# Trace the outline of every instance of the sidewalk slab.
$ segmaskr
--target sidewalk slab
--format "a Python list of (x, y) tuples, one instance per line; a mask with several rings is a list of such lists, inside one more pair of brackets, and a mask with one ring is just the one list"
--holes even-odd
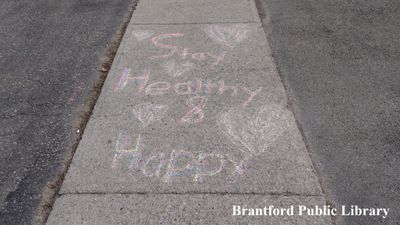
[[(125, 112), (127, 108), (124, 99), (131, 100), (140, 86), (140, 80), (133, 81), (127, 79), (139, 78), (147, 72), (148, 76), (147, 84), (167, 81), (172, 85), (189, 82), (193, 86), (200, 85), (200, 95), (207, 95), (207, 81), (213, 85), (211, 92), (215, 94), (221, 86), (220, 82), (224, 82), (225, 86), (234, 86), (239, 89), (237, 97), (242, 98), (246, 96), (241, 87), (250, 89), (263, 86), (263, 91), (259, 93), (259, 97), (285, 106), (287, 98), (283, 87), (277, 74), (275, 66), (270, 55), (270, 50), (265, 41), (265, 36), (261, 26), (250, 24), (214, 24), (212, 25), (176, 25), (154, 26), (130, 26), (125, 35), (96, 106), (94, 114), (108, 110), (115, 114)], [(117, 85), (120, 81), (127, 82), (126, 87), (117, 89)], [(157, 46), (151, 41), (160, 37), (164, 37), (160, 41)], [(231, 95), (232, 90), (228, 90), (222, 95)], [(129, 74), (124, 80), (123, 76), (127, 69)], [(176, 97), (170, 95), (174, 88), (172, 86), (168, 97)], [(181, 96), (187, 98), (193, 93)], [(174, 35), (180, 34), (182, 36), (174, 37)], [(115, 105), (110, 107), (110, 102)]]
[(220, 23), (218, 24), (201, 24), (179, 25), (130, 25), (127, 29), (118, 51), (120, 58), (115, 59), (124, 59), (124, 57), (130, 57), (131, 61), (129, 65), (134, 68), (152, 67), (159, 67), (172, 60), (182, 64), (188, 63), (193, 64), (193, 68), (199, 71), (208, 71), (222, 69), (229, 69), (233, 70), (245, 68), (250, 69), (258, 69), (265, 68), (274, 69), (275, 65), (271, 57), (271, 51), (266, 41), (263, 29), (259, 24)]
[[(200, 124), (192, 125), (177, 125), (175, 118), (180, 118), (183, 114), (168, 111), (163, 118), (145, 126), (131, 114), (92, 116), (63, 184), (61, 193), (90, 193), (94, 192), (123, 193), (139, 192), (144, 193), (188, 193), (192, 192), (209, 193), (267, 193), (321, 195), (318, 182), (306, 154), (304, 145), (295, 125), (291, 112), (278, 105), (268, 104), (259, 107), (245, 109), (238, 107), (223, 109), (216, 115), (212, 115), (212, 110), (204, 112), (209, 118)], [(180, 105), (168, 105), (170, 109), (180, 108)]]
[[(164, 194), (158, 195), (140, 195), (132, 194), (120, 195), (116, 194), (100, 195), (93, 194), (89, 195), (64, 195), (57, 200), (52, 213), (46, 225), (57, 225), (72, 224), (76, 225), (91, 224), (103, 225), (116, 224), (226, 224), (256, 224), (303, 225), (331, 225), (331, 220), (329, 216), (298, 216), (298, 206), (303, 205), (310, 207), (315, 207), (315, 205), (325, 205), (323, 197), (289, 196), (291, 197), (279, 196), (237, 195), (169, 195)], [(295, 216), (232, 216), (233, 210), (233, 205), (238, 205), (242, 207), (263, 207), (272, 205), (277, 208), (294, 206)]]
[(131, 24), (177, 24), (200, 23), (222, 23), (226, 22), (233, 23), (240, 23), (259, 22), (258, 18), (259, 18), (252, 1), (244, 0), (161, 0), (147, 0), (145, 1), (139, 1), (137, 9), (133, 15)]
[[(203, 25), (130, 26), (117, 55), (69, 170), (62, 188), (62, 193), (114, 192), (145, 192), (182, 193), (197, 192), (286, 193), (320, 195), (321, 191), (303, 142), (291, 112), (287, 108), (286, 95), (277, 73), (262, 29), (258, 25), (240, 24), (214, 24)], [(209, 55), (219, 55), (224, 51), (224, 57), (217, 60)]]

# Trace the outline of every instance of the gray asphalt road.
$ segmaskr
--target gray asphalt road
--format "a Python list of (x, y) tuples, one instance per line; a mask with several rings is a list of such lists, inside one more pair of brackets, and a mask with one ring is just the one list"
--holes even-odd
[(72, 128), (90, 88), (99, 76), (98, 70), (105, 50), (127, 13), (131, 0), (90, 0), (86, 1), (74, 0), (41, 0), (37, 1), (23, 0), (2, 0), (0, 4), (0, 139), (0, 224), (29, 224), (41, 197), (41, 191), (44, 185), (53, 178), (63, 159), (64, 154), (76, 134)]
[(284, 0), (258, 0), (258, 5), (264, 24), (270, 23), (273, 27), (267, 30), (282, 79), (286, 85), (298, 120), (303, 129), (309, 150), (322, 178), (323, 187), (336, 205), (358, 205), (362, 207), (391, 207), (388, 219), (373, 217), (345, 217), (345, 224), (388, 224), (393, 225), (400, 224), (400, 72), (400, 2), (396, 0), (300, 0), (296, 1)]

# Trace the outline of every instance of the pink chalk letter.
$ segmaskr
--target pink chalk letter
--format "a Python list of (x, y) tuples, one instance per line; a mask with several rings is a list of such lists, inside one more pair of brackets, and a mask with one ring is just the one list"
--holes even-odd
[(169, 57), (175, 54), (175, 53), (178, 49), (178, 47), (176, 46), (160, 43), (160, 40), (173, 37), (181, 37), (185, 35), (182, 33), (168, 33), (166, 34), (162, 34), (152, 38), (151, 40), (153, 44), (157, 47), (170, 50), (170, 52), (162, 55), (152, 56), (151, 55), (150, 59), (165, 58)]
[(261, 87), (255, 91), (251, 91), (248, 89), (244, 87), (241, 87), (242, 90), (246, 92), (249, 96), (249, 98), (244, 102), (243, 102), (242, 106), (245, 107), (250, 103), (257, 94), (261, 91), (263, 87)]

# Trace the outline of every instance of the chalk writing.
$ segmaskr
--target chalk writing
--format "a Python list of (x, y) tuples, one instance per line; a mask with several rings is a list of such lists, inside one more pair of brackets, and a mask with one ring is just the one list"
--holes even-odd
[(203, 107), (204, 108), (205, 107), (206, 99), (205, 97), (199, 96), (195, 96), (191, 98), (187, 100), (187, 102), (189, 109), (181, 119), (179, 119), (178, 123), (197, 123), (202, 121), (204, 117)]
[(264, 87), (260, 87), (254, 90), (248, 88), (243, 86), (230, 85), (226, 85), (224, 80), (220, 80), (217, 82), (207, 79), (209, 80), (204, 81), (200, 79), (191, 80), (174, 84), (168, 81), (162, 81), (154, 82), (150, 83), (150, 73), (148, 69), (144, 71), (143, 75), (134, 77), (130, 75), (130, 69), (125, 68), (123, 73), (120, 78), (115, 88), (116, 91), (122, 91), (127, 85), (129, 81), (133, 81), (133, 83), (137, 85), (137, 93), (144, 93), (151, 96), (156, 96), (168, 94), (185, 95), (206, 95), (217, 94), (221, 95), (229, 92), (231, 96), (234, 97), (239, 93), (246, 99), (242, 104), (243, 108), (247, 106), (253, 101), (255, 97)]
[(195, 182), (203, 182), (207, 179), (216, 176), (221, 176), (228, 175), (228, 180), (236, 179), (240, 175), (244, 175), (250, 157), (245, 156), (241, 158), (232, 154), (225, 154), (206, 153), (202, 152), (195, 154), (190, 151), (172, 149), (169, 154), (167, 149), (160, 153), (148, 156), (144, 156), (143, 144), (141, 144), (141, 136), (139, 135), (135, 146), (132, 146), (132, 138), (120, 132), (117, 139), (114, 158), (112, 165), (112, 168), (117, 168), (119, 161), (123, 160), (128, 162), (128, 169), (132, 170), (133, 176), (137, 171), (144, 176), (158, 178), (163, 182), (173, 182), (176, 178), (185, 177), (191, 179)]
[(190, 60), (199, 62), (207, 60), (214, 66), (218, 65), (225, 57), (226, 51), (222, 51), (220, 54), (216, 54), (209, 52), (193, 52), (190, 48), (178, 46), (170, 44), (163, 43), (162, 40), (181, 37), (186, 36), (182, 33), (168, 33), (162, 34), (151, 38), (152, 43), (158, 48), (166, 50), (165, 54), (157, 55), (153, 55), (148, 58), (153, 59), (168, 58), (177, 55), (183, 60)]
[[(250, 28), (247, 24), (231, 25), (208, 25), (203, 30), (213, 45), (217, 47), (212, 50), (206, 50), (187, 45), (185, 34), (180, 32), (162, 33), (157, 34), (149, 30), (133, 30), (132, 35), (138, 40), (150, 44), (153, 53), (146, 58), (153, 64), (159, 61), (157, 68), (161, 68), (161, 76), (155, 76), (148, 67), (141, 71), (132, 72), (131, 68), (125, 67), (119, 76), (114, 88), (115, 93), (130, 93), (140, 98), (152, 100), (150, 102), (140, 103), (132, 107), (132, 113), (141, 124), (144, 133), (132, 137), (122, 132), (117, 137), (112, 168), (116, 169), (122, 161), (124, 168), (131, 172), (133, 176), (142, 176), (168, 183), (173, 182), (182, 182), (182, 179), (198, 183), (222, 177), (226, 180), (235, 180), (246, 173), (250, 160), (254, 157), (268, 150), (274, 141), (284, 134), (288, 126), (286, 122), (287, 112), (284, 108), (273, 104), (262, 107), (257, 106), (255, 99), (259, 98), (264, 87), (254, 82), (237, 83), (241, 79), (229, 78), (229, 80), (216, 77), (207, 77), (202, 72), (199, 77), (189, 78), (193, 71), (205, 67), (213, 68), (223, 62), (227, 53), (248, 38), (250, 34)], [(230, 141), (220, 149), (218, 144), (214, 149), (205, 149), (205, 145), (196, 150), (195, 146), (183, 147), (180, 137), (173, 141), (177, 148), (148, 139), (142, 138), (153, 133), (148, 127), (167, 116), (169, 112), (175, 116), (174, 120), (179, 124), (197, 124), (203, 121), (216, 100), (222, 101), (229, 100), (224, 105), (238, 104), (216, 116), (218, 129), (223, 133), (216, 134)], [(174, 104), (186, 99), (184, 110), (174, 108), (168, 105), (152, 103), (166, 100), (166, 95)], [(188, 126), (182, 129), (191, 128)], [(258, 107), (253, 109), (249, 107)]]
[(247, 38), (249, 31), (248, 25), (244, 24), (240, 24), (224, 25), (215, 24), (213, 25), (209, 25), (205, 30), (206, 34), (214, 41), (219, 44), (223, 46), (231, 48), (235, 47), (235, 46), (246, 38)]
[(149, 177), (160, 177), (162, 172), (162, 169), (166, 164), (167, 163), (166, 156), (164, 153), (162, 153), (158, 155), (154, 155), (150, 157), (141, 165), (140, 170), (141, 170), (143, 175)]
[(249, 96), (247, 100), (244, 102), (243, 102), (242, 106), (245, 107), (250, 103), (257, 94), (261, 91), (263, 87), (261, 87), (254, 91), (252, 91), (244, 87), (241, 87), (242, 90), (246, 92)]
[[(172, 84), (168, 81), (160, 81), (154, 82), (150, 81), (150, 70), (145, 69), (142, 76), (131, 76), (131, 69), (125, 68), (114, 89), (116, 92), (124, 90), (130, 81), (135, 85), (137, 94), (144, 94), (148, 96), (161, 96), (167, 94), (175, 94), (179, 96), (188, 96), (187, 105), (188, 109), (182, 117), (176, 121), (180, 124), (186, 123), (193, 124), (201, 122), (205, 116), (203, 110), (206, 104), (206, 97), (210, 97), (210, 95), (220, 95), (227, 94), (234, 98), (240, 97), (245, 100), (241, 103), (242, 107), (247, 107), (264, 87), (260, 87), (254, 90), (246, 87), (226, 84), (224, 80), (220, 80), (217, 82), (210, 80), (205, 81), (198, 79)], [(133, 112), (137, 119), (142, 122), (144, 127), (152, 122), (160, 119), (166, 112), (166, 106), (147, 104), (142, 104), (133, 108)]]
[(147, 70), (145, 70), (143, 76), (139, 77), (131, 77), (131, 69), (129, 68), (124, 68), (123, 72), (121, 76), (114, 89), (115, 92), (119, 91), (125, 88), (129, 80), (137, 81), (138, 80), (143, 80), (143, 85), (140, 86), (138, 90), (138, 92), (142, 92), (144, 89), (146, 84), (147, 84), (149, 77), (149, 71)]
[(137, 164), (138, 166), (138, 160), (141, 156), (141, 152), (139, 150), (140, 140), (141, 138), (139, 134), (136, 144), (137, 145), (133, 148), (129, 149), (129, 146), (131, 146), (131, 140), (130, 136), (120, 133), (117, 139), (114, 158), (112, 165), (112, 168), (116, 168), (118, 164), (119, 161), (125, 158), (127, 158), (131, 160), (131, 165), (130, 163), (129, 168), (133, 169)]
[[(206, 153), (200, 153), (198, 157), (197, 167), (197, 171), (194, 177), (194, 180), (198, 182), (202, 182), (206, 177), (210, 177), (215, 175), (219, 173), (223, 170), (225, 162), (225, 158), (224, 156), (220, 154)], [(218, 165), (213, 167), (213, 163), (206, 163), (210, 160), (215, 160), (214, 164)]]
[(194, 158), (195, 158), (193, 153), (181, 150), (177, 151), (178, 150), (172, 150), (171, 155), (166, 172), (163, 178), (164, 182), (170, 182), (172, 178), (173, 177), (186, 175), (192, 173), (194, 169), (194, 163), (195, 165)]

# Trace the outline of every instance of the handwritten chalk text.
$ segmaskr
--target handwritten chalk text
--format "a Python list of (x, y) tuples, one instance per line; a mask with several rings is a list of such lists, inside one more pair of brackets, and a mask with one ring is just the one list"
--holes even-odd
[(150, 82), (150, 73), (147, 68), (142, 75), (136, 76), (130, 76), (131, 69), (125, 68), (115, 88), (115, 91), (122, 91), (127, 85), (129, 81), (137, 85), (136, 92), (140, 94), (141, 93), (151, 96), (159, 96), (167, 94), (186, 95), (205, 95), (216, 94), (220, 95), (224, 94), (228, 94), (233, 97), (240, 95), (244, 96), (246, 100), (242, 104), (243, 107), (248, 106), (255, 97), (262, 89), (263, 87), (252, 89), (243, 86), (231, 85), (227, 85), (224, 80), (214, 81), (209, 79), (205, 80), (200, 79), (196, 79), (183, 82), (172, 83), (168, 81), (162, 81)]
[(177, 38), (185, 36), (183, 33), (167, 33), (163, 34), (151, 38), (151, 42), (157, 47), (165, 50), (165, 53), (160, 55), (153, 55), (148, 58), (153, 59), (168, 58), (178, 54), (182, 60), (189, 59), (193, 61), (207, 61), (211, 63), (211, 65), (215, 66), (219, 64), (225, 57), (226, 51), (222, 51), (221, 53), (217, 54), (209, 52), (194, 52), (189, 48), (165, 43), (162, 41), (166, 39)]
[(112, 168), (117, 168), (120, 161), (122, 160), (130, 162), (128, 168), (132, 170), (134, 176), (138, 171), (144, 176), (158, 178), (164, 182), (172, 182), (180, 177), (185, 177), (197, 182), (201, 182), (208, 178), (219, 175), (221, 176), (228, 175), (228, 178), (236, 178), (236, 177), (244, 174), (249, 157), (240, 158), (232, 154), (228, 154), (206, 153), (202, 152), (198, 153), (193, 153), (189, 151), (181, 150), (166, 150), (163, 152), (145, 157), (144, 154), (146, 151), (141, 143), (141, 135), (137, 136), (136, 146), (131, 146), (132, 140), (130, 136), (120, 133), (117, 140), (114, 159), (112, 164)]

